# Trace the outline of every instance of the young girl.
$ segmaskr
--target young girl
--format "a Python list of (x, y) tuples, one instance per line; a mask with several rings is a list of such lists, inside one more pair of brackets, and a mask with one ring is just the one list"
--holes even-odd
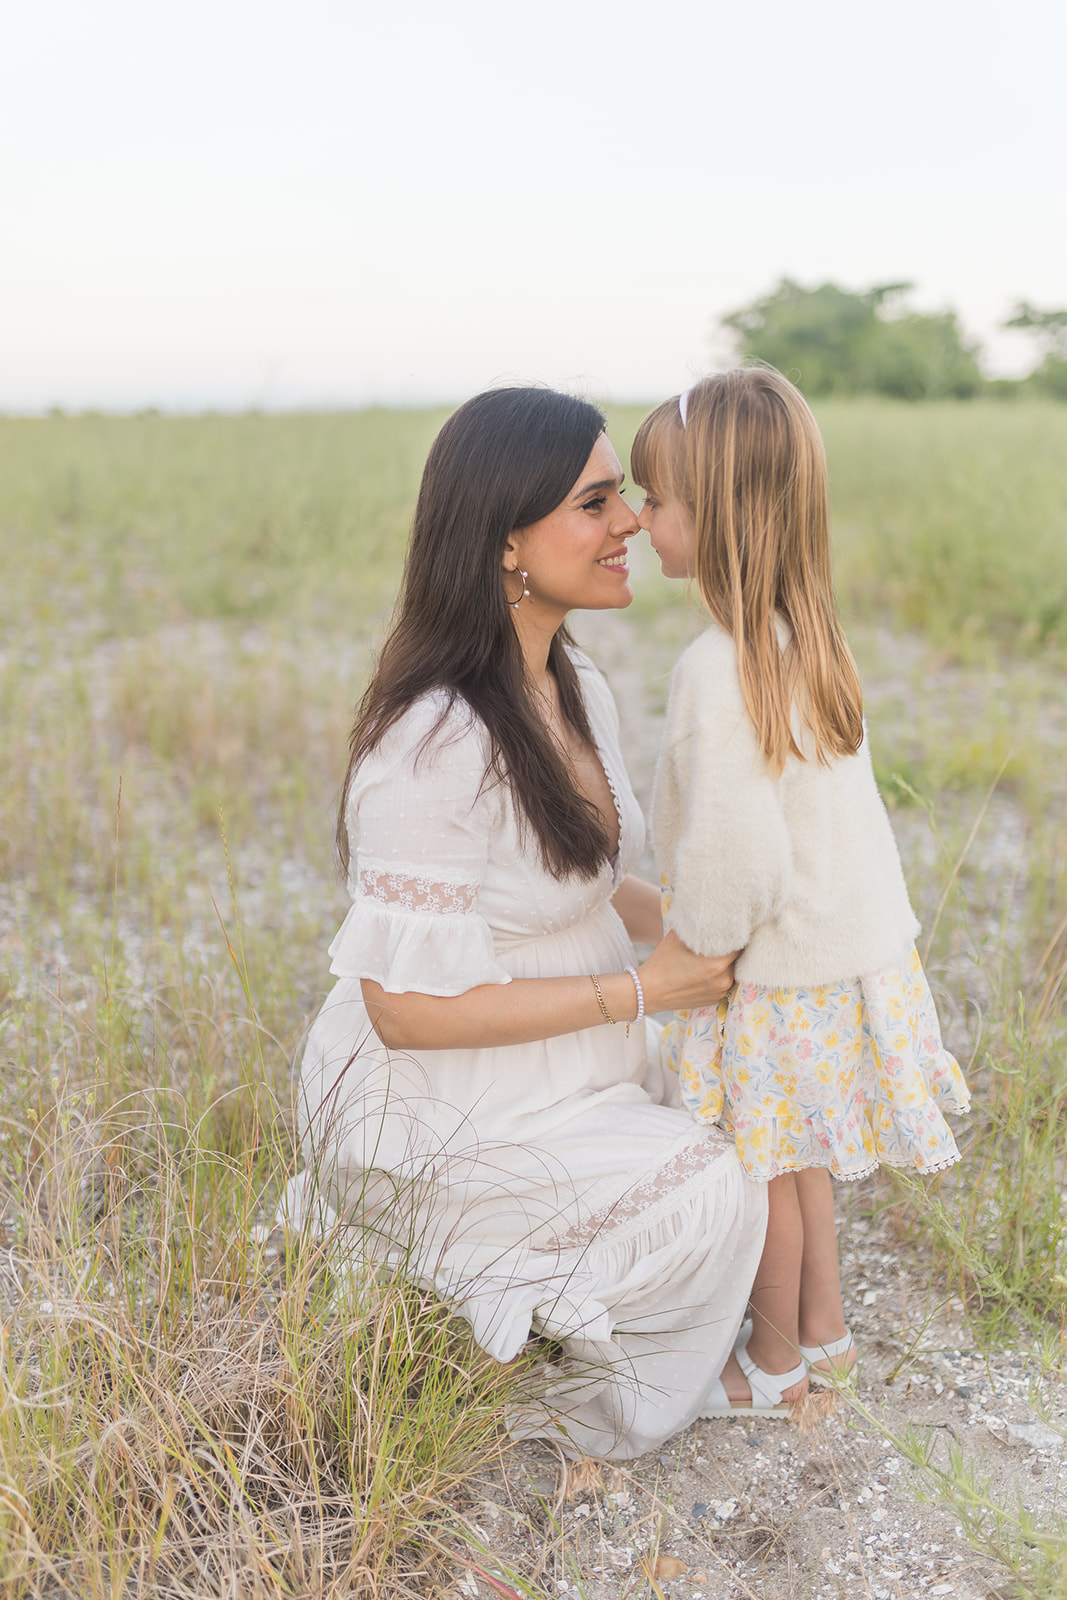
[(956, 1062), (942, 1046), (936, 1012), (913, 944), (917, 930), (886, 811), (878, 795), (864, 731), (860, 679), (835, 611), (831, 576), (826, 462), (817, 424), (797, 388), (772, 368), (748, 368), (708, 377), (646, 417), (635, 440), (631, 469), (648, 494), (640, 519), (669, 577), (694, 578), (713, 623), (683, 655), (674, 674), (652, 805), (667, 922), (692, 949), (705, 954), (739, 951), (734, 994), (715, 1011), (678, 1012), (667, 1033), (684, 1103), (699, 1120), (730, 1124), (748, 1176), (768, 1181), (769, 1233), (751, 1296), (752, 1317), (703, 1414), (717, 1415), (750, 1396), (753, 1410), (780, 1412), (806, 1392), (808, 1378), (847, 1372), (856, 1354), (843, 1317), (830, 1178), (861, 1179), (882, 1163), (932, 1172), (960, 1158), (942, 1112), (967, 1110), (967, 1090)]

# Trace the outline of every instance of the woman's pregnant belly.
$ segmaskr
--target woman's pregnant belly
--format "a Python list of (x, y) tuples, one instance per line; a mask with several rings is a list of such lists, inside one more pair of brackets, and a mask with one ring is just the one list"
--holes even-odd
[[(614, 1027), (601, 1023), (576, 1032), (556, 1034), (550, 1001), (546, 1001), (543, 1020), (547, 1037), (519, 1045), (464, 1049), (387, 1052), (371, 1029), (358, 980), (339, 979), (311, 1031), (302, 1076), (305, 1128), (330, 1142), (356, 1140), (364, 1153), (357, 1163), (397, 1168), (445, 1151), (469, 1150), (494, 1144), (549, 1145), (601, 1103), (648, 1103), (642, 1085), (648, 1070), (646, 1028), (631, 1028), (628, 1038), (623, 1018)], [(582, 921), (564, 929), (497, 944), (496, 957), (514, 979), (570, 976), (622, 970), (633, 961), (632, 945), (617, 914), (607, 901)]]

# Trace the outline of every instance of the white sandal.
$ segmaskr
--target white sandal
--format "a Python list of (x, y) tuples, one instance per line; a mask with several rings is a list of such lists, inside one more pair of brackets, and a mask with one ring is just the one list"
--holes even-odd
[(748, 1356), (747, 1341), (735, 1346), (734, 1353), (750, 1387), (751, 1399), (748, 1404), (732, 1405), (720, 1377), (714, 1381), (698, 1413), (699, 1418), (714, 1418), (728, 1416), (789, 1416), (794, 1403), (783, 1400), (784, 1391), (803, 1381), (808, 1375), (807, 1364), (802, 1361), (797, 1367), (783, 1374), (767, 1374)]
[[(855, 1369), (856, 1359), (842, 1367), (835, 1366), (836, 1359), (855, 1350), (856, 1346), (852, 1333), (847, 1328), (844, 1336), (820, 1346), (799, 1345), (799, 1352), (806, 1367), (809, 1380), (813, 1383), (832, 1386), (851, 1377)], [(832, 1367), (827, 1371), (816, 1366), (818, 1361), (829, 1361)]]

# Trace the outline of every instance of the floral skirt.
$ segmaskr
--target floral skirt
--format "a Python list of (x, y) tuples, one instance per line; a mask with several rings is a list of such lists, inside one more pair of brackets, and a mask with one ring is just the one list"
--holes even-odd
[(943, 1114), (968, 1111), (969, 1093), (955, 1058), (943, 1047), (936, 1010), (917, 952), (913, 948), (900, 964), (863, 979), (811, 989), (769, 989), (741, 982), (717, 1008), (677, 1013), (665, 1031), (667, 1062), (679, 1074), (681, 1102), (697, 1120), (731, 1127), (743, 1166), (752, 1179), (763, 1180), (806, 1167), (825, 1167), (840, 1180), (868, 1176), (880, 1163), (929, 1173), (957, 1162), (960, 1154)]

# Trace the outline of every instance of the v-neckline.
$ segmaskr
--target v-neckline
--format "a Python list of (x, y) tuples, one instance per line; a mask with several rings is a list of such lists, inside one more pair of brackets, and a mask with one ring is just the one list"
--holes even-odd
[(617, 838), (615, 850), (607, 859), (612, 870), (613, 877), (617, 877), (623, 842), (623, 821), (622, 810), (617, 787), (601, 744), (590, 721), (591, 747), (601, 769), (614, 807), (617, 824)]

